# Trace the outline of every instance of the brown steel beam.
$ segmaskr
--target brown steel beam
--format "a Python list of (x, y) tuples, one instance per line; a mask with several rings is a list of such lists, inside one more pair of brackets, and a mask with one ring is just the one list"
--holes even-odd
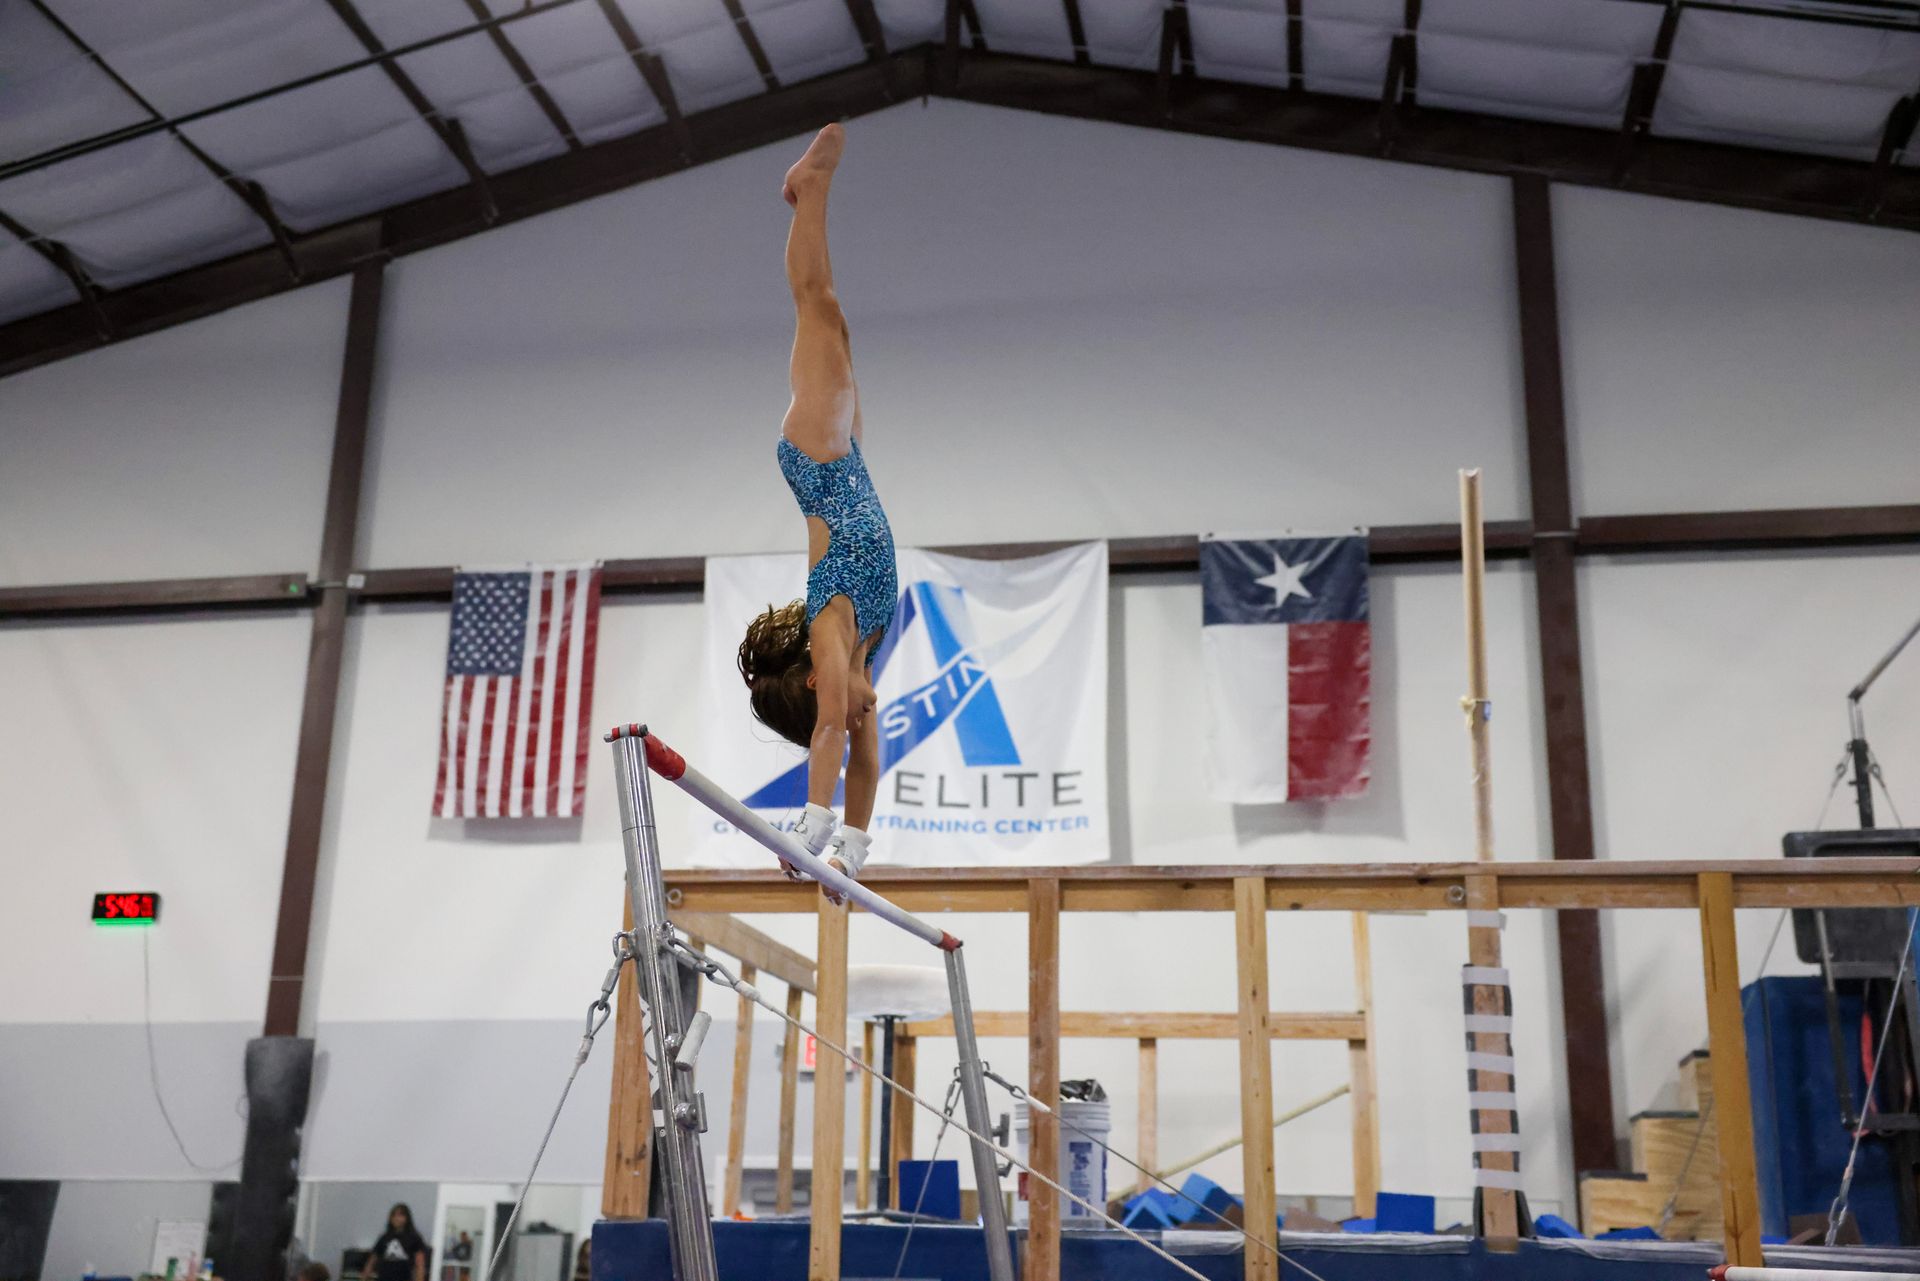
[(731, 20), (762, 80), (765, 89), (770, 92), (780, 88), (780, 82), (749, 18), (745, 11), (741, 0), (722, 0)]
[(383, 265), (373, 262), (354, 273), (316, 587), (317, 595), (297, 749), (264, 1031), (269, 1037), (299, 1034), (317, 873), (350, 594), (347, 583), (358, 525), (383, 283)]
[(1651, 132), (1653, 118), (1682, 12), (1681, 0), (1665, 0), (1665, 7), (1649, 60), (1633, 66), (1626, 106), (1623, 114), (1615, 173), (1616, 178), (1624, 177), (1631, 165), (1641, 143)]
[(162, 613), (172, 611), (299, 605), (307, 602), (307, 574), (293, 573), (0, 588), (0, 618), (22, 618), (46, 616), (103, 616), (115, 613)]
[(662, 59), (648, 49), (615, 0), (598, 0), (599, 6), (653, 96), (666, 116), (666, 130), (676, 146), (680, 166), (692, 165), (699, 156), (687, 119), (683, 113)]
[(1287, 25), (1286, 38), (1288, 77), (1289, 91), (1298, 92), (1304, 89), (1304, 41), (1302, 0), (1286, 0)]
[[(488, 36), (517, 79), (525, 88), (531, 98), (572, 150), (579, 150), (583, 145), (564, 113), (504, 30), (497, 25), (487, 27)], [(493, 17), (484, 0), (466, 0), (467, 6), (477, 22), (486, 23)]]
[(1583, 552), (1632, 552), (1778, 550), (1920, 543), (1920, 504), (1583, 517), (1579, 522), (1578, 549)]
[(104, 293), (64, 243), (41, 235), (4, 212), (0, 210), (0, 227), (49, 263), (65, 277), (79, 299), (79, 304), (98, 339), (103, 342), (111, 341), (116, 335), (112, 322), (105, 312), (101, 302)]
[[(1549, 184), (1538, 177), (1518, 177), (1511, 182), (1527, 455), (1533, 528), (1533, 559), (1552, 849), (1556, 860), (1592, 860), (1595, 854), (1575, 558), (1573, 501), (1565, 409)], [(1593, 911), (1560, 911), (1556, 919), (1565, 1044), (1564, 1051), (1574, 1172), (1618, 1168), (1618, 1158), (1599, 920)]]
[[(485, 222), (490, 224), (498, 219), (498, 211), (485, 170), (479, 165), (457, 119), (441, 114), (395, 59), (383, 59), (379, 64), (382, 71), (467, 174), (469, 186), (480, 204)], [(386, 54), (384, 46), (351, 0), (327, 0), (328, 5), (372, 57)], [(488, 29), (498, 38), (497, 29)]]
[(1077, 66), (1091, 66), (1091, 58), (1079, 0), (1063, 0), (1069, 37), (1073, 51), (1073, 61)]

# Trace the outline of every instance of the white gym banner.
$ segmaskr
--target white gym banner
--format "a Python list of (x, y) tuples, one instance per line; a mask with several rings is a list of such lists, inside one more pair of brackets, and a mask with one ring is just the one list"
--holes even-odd
[[(1018, 560), (973, 560), (909, 548), (898, 552), (901, 598), (874, 664), (883, 770), (873, 823), (873, 866), (1079, 864), (1109, 857), (1106, 756), (1108, 554), (1105, 543), (1090, 543)], [(711, 557), (706, 564), (706, 696), (698, 764), (717, 784), (784, 829), (796, 820), (807, 802), (805, 753), (753, 719), (735, 658), (747, 621), (769, 606), (805, 595), (804, 555)], [(767, 854), (713, 815), (697, 813), (693, 863), (708, 866), (765, 866)]]

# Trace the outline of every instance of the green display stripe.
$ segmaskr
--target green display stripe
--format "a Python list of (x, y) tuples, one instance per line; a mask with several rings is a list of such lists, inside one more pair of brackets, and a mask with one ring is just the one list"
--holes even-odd
[(107, 927), (143, 927), (155, 924), (154, 919), (122, 919), (97, 919), (93, 922), (96, 926)]

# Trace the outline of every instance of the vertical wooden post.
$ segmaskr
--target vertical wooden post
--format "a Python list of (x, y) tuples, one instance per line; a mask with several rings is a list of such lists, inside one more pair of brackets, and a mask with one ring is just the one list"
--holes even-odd
[[(1480, 1191), (1484, 1237), (1496, 1248), (1511, 1248), (1519, 1234), (1518, 1194), (1514, 1188), (1491, 1186), (1489, 1182), (1510, 1181), (1519, 1168), (1518, 1151), (1485, 1150), (1478, 1153), (1476, 1179), (1481, 1179)], [(1502, 967), (1501, 931), (1498, 927), (1469, 925), (1469, 965), (1496, 970)], [(1490, 874), (1469, 874), (1466, 878), (1466, 908), (1471, 913), (1499, 913), (1499, 892), (1496, 877)], [(1474, 1130), (1478, 1135), (1518, 1134), (1517, 1109), (1494, 1106), (1474, 1109)], [(1511, 1009), (1508, 987), (1476, 983), (1472, 988), (1472, 1014), (1486, 1016), (1506, 1016)], [(1476, 1091), (1509, 1094), (1517, 1088), (1514, 1073), (1479, 1068), (1468, 1071)], [(1476, 1052), (1510, 1059), (1514, 1051), (1510, 1033), (1470, 1033), (1468, 1042)], [(1482, 1178), (1481, 1171), (1506, 1173), (1508, 1180)]]
[(1375, 1026), (1372, 991), (1369, 917), (1363, 912), (1352, 913), (1352, 932), (1357, 1006), (1364, 1019), (1363, 1038), (1348, 1042), (1351, 1096), (1354, 1191), (1354, 1213), (1362, 1218), (1374, 1216), (1380, 1177), (1380, 1164), (1375, 1057)]
[[(647, 1217), (652, 1159), (652, 1107), (650, 1075), (644, 1045), (635, 966), (624, 965), (615, 994), (614, 1058), (601, 1212), (605, 1219), (643, 1219)], [(624, 910), (624, 930), (633, 929), (630, 900)]]
[[(776, 1213), (787, 1214), (793, 1211), (794, 1161), (798, 1080), (801, 1050), (801, 1032), (788, 1023), (783, 1044), (779, 1106), (775, 1206)], [(801, 1017), (803, 993), (798, 986), (789, 985), (787, 990), (786, 1013), (789, 1019), (797, 1020)]]
[(1484, 628), (1484, 536), (1479, 469), (1472, 469), (1459, 472), (1464, 599), (1467, 643), (1468, 693), (1463, 703), (1467, 713), (1474, 802), (1476, 858), (1488, 862), (1494, 857), (1489, 746), (1489, 700)]
[[(1273, 1115), (1272, 1054), (1266, 926), (1267, 896), (1264, 877), (1240, 877), (1234, 881), (1240, 1061), (1240, 1091), (1244, 1185), (1244, 1228), (1254, 1241), (1271, 1248), (1277, 1245)], [(1278, 1257), (1267, 1249), (1250, 1247), (1245, 1250), (1245, 1281), (1278, 1281)]]
[[(846, 1065), (837, 1054), (820, 1043), (817, 1048), (813, 1093), (814, 1103), (811, 1173), (811, 1228), (808, 1281), (840, 1281), (843, 1182), (844, 1176)], [(848, 906), (829, 902), (822, 891), (818, 904), (818, 937), (816, 981), (816, 1029), (822, 1037), (844, 1045), (848, 1020), (847, 987)]]
[[(726, 1163), (723, 1188), (722, 1217), (733, 1218), (740, 1213), (754, 1015), (756, 1005), (742, 996), (738, 1001)], [(740, 980), (750, 984), (758, 977), (754, 966), (741, 963)]]
[[(913, 1158), (914, 1119), (917, 1108), (905, 1094), (890, 1091), (890, 1105), (893, 1110), (891, 1129), (892, 1151), (882, 1155), (889, 1163), (891, 1206), (882, 1208), (899, 1208), (900, 1190), (900, 1163)], [(917, 1089), (917, 1038), (906, 1034), (902, 1023), (897, 1025), (894, 1067), (894, 1080), (908, 1092)]]
[(1722, 1191), (1726, 1261), (1735, 1266), (1763, 1267), (1751, 1101), (1739, 974), (1732, 880), (1729, 873), (1702, 873), (1698, 878), (1710, 1061)]
[[(1149, 1171), (1158, 1171), (1157, 1140), (1158, 1123), (1157, 1038), (1140, 1038), (1138, 1042), (1138, 1122), (1136, 1140), (1136, 1157), (1140, 1165)], [(1137, 1183), (1137, 1189), (1143, 1191), (1153, 1184), (1144, 1174)]]
[[(871, 1181), (874, 1107), (874, 1080), (865, 1071), (859, 1074), (860, 1103), (859, 1146), (856, 1163), (856, 1185), (855, 1208), (864, 1211), (869, 1205)], [(869, 1066), (875, 1062), (875, 1032), (873, 1023), (862, 1021), (861, 1061)]]
[[(1058, 878), (1039, 878), (1029, 881), (1029, 1094), (1051, 1108), (1059, 1108), (1059, 938), (1060, 884)], [(1022, 1281), (1059, 1281), (1061, 1201), (1053, 1189), (1031, 1177), (1028, 1182), (1029, 1208), (1028, 1250)], [(1029, 1159), (1034, 1170), (1056, 1180), (1060, 1179), (1060, 1132), (1056, 1116), (1030, 1108), (1029, 1119)]]

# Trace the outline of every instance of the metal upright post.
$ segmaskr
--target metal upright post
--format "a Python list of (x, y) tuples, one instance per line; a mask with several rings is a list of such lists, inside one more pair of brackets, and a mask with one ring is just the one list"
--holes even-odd
[(671, 938), (643, 738), (622, 736), (613, 738), (617, 787), (636, 944), (635, 959), (640, 995), (650, 1018), (654, 1062), (654, 1114), (660, 1124), (656, 1133), (676, 1281), (718, 1281), (700, 1141), (705, 1125), (704, 1101), (694, 1088), (694, 1064), (678, 1060), (688, 1030), (678, 976), (679, 967), (667, 945)]
[[(980, 1135), (990, 1134), (992, 1129), (984, 1087), (983, 1067), (975, 1034), (972, 1009), (961, 948), (956, 947), (945, 953), (958, 1057), (962, 1099), (968, 1128)], [(994, 1281), (1014, 1281), (1013, 1259), (1000, 1187), (997, 1157), (990, 1146), (983, 1141), (971, 1140), (971, 1144), (989, 1277)]]

